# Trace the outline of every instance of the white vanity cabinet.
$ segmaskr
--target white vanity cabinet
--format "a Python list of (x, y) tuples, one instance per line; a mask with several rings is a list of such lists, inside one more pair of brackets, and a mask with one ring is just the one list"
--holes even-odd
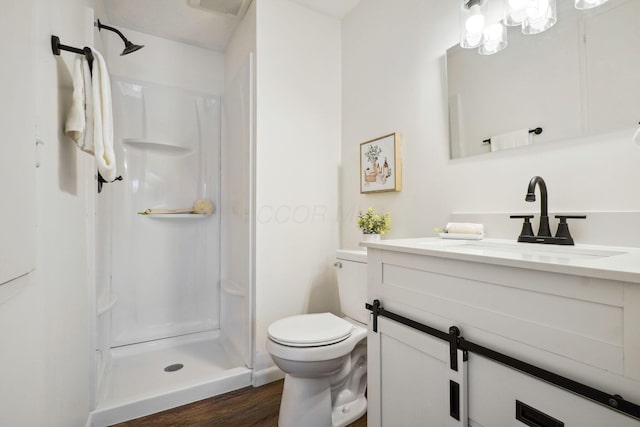
[[(457, 251), (420, 246), (408, 240), (368, 244), (368, 303), (378, 300), (386, 313), (396, 314), (447, 333), (452, 325), (458, 327), (463, 339), (611, 395), (619, 395), (635, 405), (640, 404), (640, 252), (610, 252), (618, 256), (617, 269), (606, 270), (612, 259), (605, 262), (595, 258), (608, 252), (584, 252), (574, 258), (545, 253), (501, 258), (496, 252), (464, 249)], [(368, 346), (368, 426), (442, 426), (457, 425), (479, 427), (535, 425), (546, 426), (640, 426), (639, 420), (471, 351), (464, 362), (458, 349), (458, 371), (451, 370), (449, 342), (422, 332), (384, 315), (379, 315), (374, 333), (373, 315), (369, 325)], [(459, 385), (459, 421), (450, 416), (451, 380)], [(516, 420), (516, 411), (520, 411), (523, 421)], [(636, 268), (628, 266), (637, 260)]]

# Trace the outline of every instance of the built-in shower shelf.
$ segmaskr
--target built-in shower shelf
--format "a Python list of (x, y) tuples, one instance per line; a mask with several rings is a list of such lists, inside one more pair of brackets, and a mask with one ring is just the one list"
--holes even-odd
[(112, 309), (118, 300), (118, 296), (114, 294), (109, 295), (105, 295), (101, 296), (98, 300), (97, 309), (97, 315), (100, 316), (106, 313)]
[(209, 214), (194, 214), (186, 213), (184, 214), (145, 214), (141, 216), (152, 218), (171, 219), (201, 219), (213, 216)]
[(192, 149), (172, 142), (134, 138), (123, 138), (123, 143), (136, 148), (160, 152), (166, 154), (185, 154), (192, 151)]

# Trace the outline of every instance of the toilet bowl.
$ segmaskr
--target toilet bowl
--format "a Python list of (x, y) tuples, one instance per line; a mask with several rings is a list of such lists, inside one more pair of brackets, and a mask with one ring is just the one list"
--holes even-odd
[(364, 308), (366, 297), (366, 253), (362, 251), (337, 251), (338, 284), (340, 293), (341, 309), (346, 316), (342, 318), (330, 313), (319, 313), (299, 315), (281, 319), (271, 324), (268, 329), (267, 349), (276, 365), (285, 373), (285, 381), (280, 409), (278, 425), (284, 427), (304, 425), (310, 427), (343, 427), (360, 418), (366, 411), (366, 342), (368, 314)]

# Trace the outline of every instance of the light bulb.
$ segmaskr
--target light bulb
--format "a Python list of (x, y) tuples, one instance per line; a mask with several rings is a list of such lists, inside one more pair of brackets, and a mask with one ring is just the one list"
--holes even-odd
[(520, 26), (526, 17), (526, 9), (529, 3), (529, 0), (505, 0), (504, 11), (504, 17), (503, 21), (505, 25), (510, 26)]
[(479, 49), (479, 53), (482, 55), (492, 55), (506, 48), (507, 44), (507, 36), (506, 27), (501, 23), (497, 23), (487, 27), (484, 32), (485, 41)]
[(556, 0), (530, 0), (526, 10), (526, 18), (522, 24), (522, 32), (525, 34), (537, 34), (547, 30), (557, 23)]
[(481, 32), (479, 33), (468, 33), (465, 38), (466, 42), (467, 45), (471, 47), (476, 47), (480, 45), (483, 39), (483, 33)]
[(488, 0), (461, 0), (460, 27), (460, 46), (464, 48), (476, 48), (480, 46), (484, 40), (483, 32), (484, 30), (488, 5)]
[(469, 14), (470, 16), (466, 19), (465, 24), (465, 29), (470, 33), (478, 33), (483, 31), (485, 22), (485, 18), (480, 9), (479, 4), (475, 4), (469, 8)]
[(538, 19), (542, 17), (546, 14), (548, 10), (550, 5), (548, 0), (534, 0), (529, 2), (526, 8), (526, 14), (529, 19)]

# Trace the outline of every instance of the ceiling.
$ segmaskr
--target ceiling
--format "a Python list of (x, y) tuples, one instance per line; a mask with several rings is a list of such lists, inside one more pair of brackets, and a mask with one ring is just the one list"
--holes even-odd
[[(168, 39), (217, 51), (223, 51), (235, 29), (240, 22), (251, 2), (260, 0), (103, 0), (110, 25), (126, 28)], [(296, 3), (341, 20), (361, 0), (290, 0)], [(189, 6), (187, 2), (199, 4), (203, 7), (210, 5), (219, 5), (225, 7), (230, 5), (239, 6), (240, 13), (237, 15), (214, 12), (201, 8)]]

